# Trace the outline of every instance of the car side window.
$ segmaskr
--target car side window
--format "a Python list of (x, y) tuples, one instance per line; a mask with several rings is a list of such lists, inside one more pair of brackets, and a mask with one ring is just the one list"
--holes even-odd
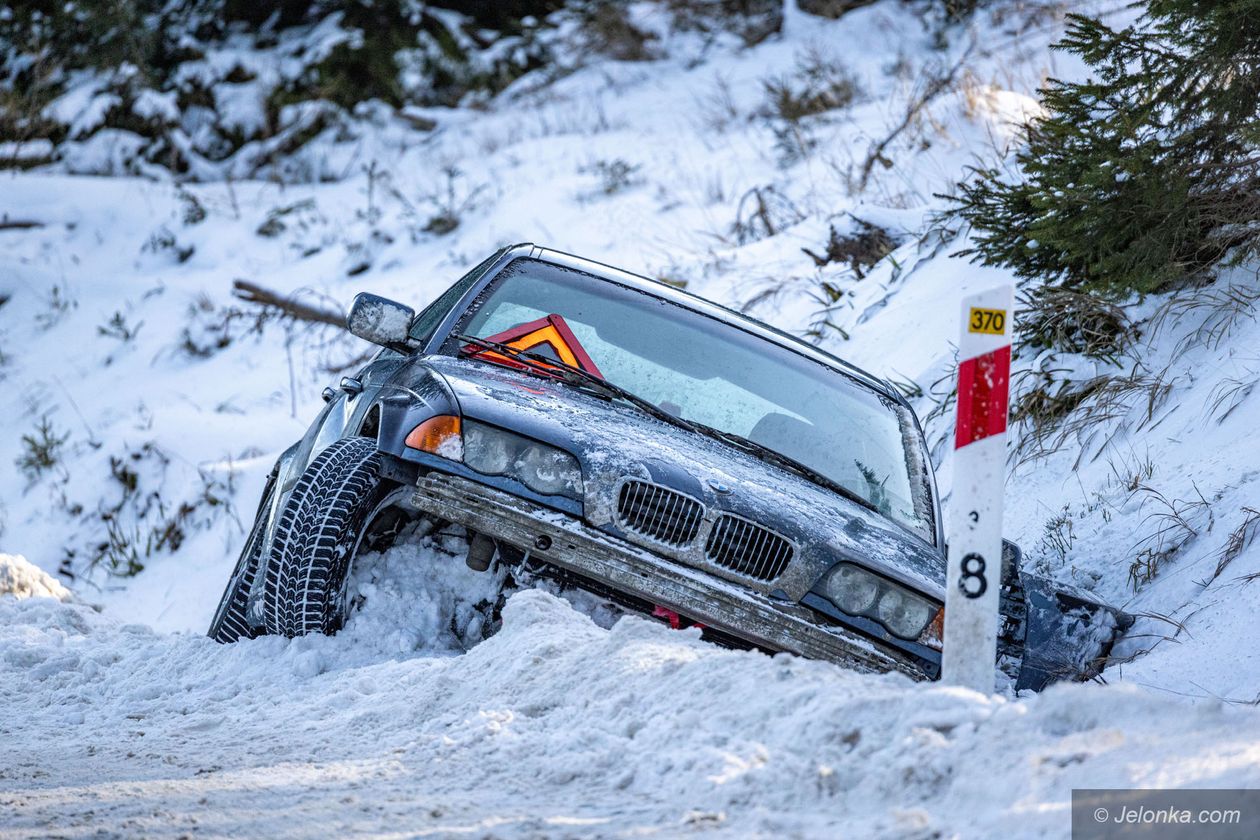
[(458, 280), (419, 314), (413, 322), (409, 333), (411, 338), (422, 343), (427, 343), (450, 310), (479, 279), (499, 255), (497, 251)]

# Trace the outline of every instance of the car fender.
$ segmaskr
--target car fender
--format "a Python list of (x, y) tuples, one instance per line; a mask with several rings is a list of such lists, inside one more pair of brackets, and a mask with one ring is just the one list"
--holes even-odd
[[(406, 359), (394, 351), (382, 350), (371, 361), (352, 376), (343, 381), (343, 385), (327, 403), (299, 442), (290, 472), (280, 483), (282, 494), (286, 495), (303, 471), (328, 445), (342, 438), (364, 434), (370, 436), (376, 436), (376, 421), (373, 411), (383, 396), (391, 392), (391, 380), (399, 369), (406, 366)], [(346, 388), (347, 381), (353, 381), (352, 387)]]
[(426, 364), (423, 356), (399, 368), (391, 379), (380, 390), (379, 401), (378, 448), (382, 452), (404, 458), (406, 450), (405, 440), (410, 431), (425, 420), (438, 415), (461, 415), (459, 403), (446, 380)]
[(1039, 691), (1051, 682), (1067, 679), (1083, 680), (1096, 676), (1103, 668), (1114, 643), (1134, 622), (1133, 616), (1101, 603), (1080, 590), (1023, 572), (1020, 577), (1026, 605), (1026, 631), (1023, 656), (1017, 686), (1017, 690), (1030, 689)]

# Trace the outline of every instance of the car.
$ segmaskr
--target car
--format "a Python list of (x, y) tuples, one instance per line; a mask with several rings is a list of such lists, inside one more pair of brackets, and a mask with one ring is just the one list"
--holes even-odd
[[(791, 335), (674, 287), (583, 258), (526, 243), (502, 249), (465, 274), (418, 315), (407, 305), (366, 293), (356, 296), (348, 317), (348, 330), (382, 348), (360, 371), (323, 392), (327, 404), (303, 437), (281, 455), (269, 477), (252, 527), (208, 633), (221, 643), (266, 634), (336, 633), (355, 608), (349, 590), (356, 556), (389, 544), (409, 522), (462, 527), (467, 537), (467, 565), (476, 570), (517, 572), (593, 593), (619, 607), (681, 626), (700, 626), (702, 637), (729, 646), (795, 654), (866, 672), (898, 672), (926, 681), (940, 676), (946, 557), (940, 500), (919, 419), (898, 388)], [(1016, 545), (1005, 542), (998, 665), (1019, 689), (1038, 689), (1055, 680), (1095, 676), (1133, 618), (1084, 594), (1024, 571)]]

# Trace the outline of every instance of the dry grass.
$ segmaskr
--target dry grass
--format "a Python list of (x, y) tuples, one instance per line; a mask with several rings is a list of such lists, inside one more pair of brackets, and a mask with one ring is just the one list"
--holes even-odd
[(1121, 307), (1095, 296), (1064, 289), (1044, 286), (1020, 295), (1020, 315), (1017, 327), (1021, 343), (1037, 348), (1050, 348), (1115, 362), (1120, 354), (1130, 345), (1135, 335), (1135, 326)]
[(944, 436), (952, 435), (953, 426), (950, 419), (957, 401), (957, 380), (958, 362), (955, 355), (941, 376), (928, 385), (927, 393), (932, 402), (932, 407), (923, 418), (922, 422), (925, 429), (941, 428)]
[(858, 279), (862, 279), (865, 271), (877, 263), (893, 251), (897, 245), (891, 234), (885, 229), (853, 216), (855, 230), (849, 233), (839, 234), (834, 224), (829, 226), (829, 235), (821, 254), (805, 247), (801, 250), (812, 259), (816, 267), (821, 268), (833, 263), (846, 263)]
[(1132, 453), (1133, 457), (1129, 460), (1122, 455), (1118, 460), (1119, 467), (1116, 459), (1108, 459), (1108, 465), (1116, 484), (1131, 494), (1136, 492), (1138, 488), (1152, 480), (1155, 470), (1154, 462), (1148, 451), (1144, 456), (1138, 456), (1136, 452)]
[(720, 75), (715, 75), (712, 88), (706, 94), (698, 94), (695, 98), (696, 110), (699, 116), (701, 126), (716, 134), (723, 134), (733, 125), (740, 121), (741, 113), (736, 102), (730, 80)]
[(1154, 632), (1153, 628), (1145, 632), (1135, 632), (1131, 630), (1124, 635), (1127, 642), (1135, 643), (1141, 640), (1150, 640), (1149, 644), (1139, 648), (1135, 645), (1132, 652), (1122, 657), (1112, 656), (1109, 661), (1111, 665), (1124, 665), (1137, 660), (1149, 653), (1164, 642), (1180, 643), (1178, 638), (1187, 631), (1185, 623), (1190, 617), (1180, 620), (1168, 615), (1145, 611), (1130, 613), (1135, 619), (1169, 626), (1174, 629), (1171, 634)]
[(1021, 372), (1015, 375), (1011, 417), (1018, 441), (1012, 451), (1013, 460), (1020, 465), (1054, 454), (1070, 443), (1078, 444), (1080, 451), (1074, 466), (1079, 466), (1100, 434), (1108, 435), (1095, 457), (1106, 447), (1107, 442), (1123, 431), (1137, 431), (1150, 425), (1172, 391), (1174, 382), (1168, 379), (1168, 368), (1151, 373), (1138, 361), (1129, 373), (1124, 375), (1103, 374), (1083, 380), (1056, 379), (1054, 374), (1062, 371)]
[(731, 228), (731, 234), (736, 244), (743, 245), (776, 235), (783, 229), (802, 221), (805, 217), (793, 201), (771, 185), (750, 188), (739, 200), (736, 211), (736, 217)]
[(1205, 587), (1217, 579), (1234, 560), (1251, 544), (1260, 528), (1260, 510), (1245, 505), (1241, 510), (1244, 519), (1229, 535), (1225, 543), (1216, 554), (1216, 564), (1209, 579), (1199, 582)]
[(1151, 319), (1152, 338), (1166, 329), (1175, 328), (1188, 318), (1200, 316), (1201, 322), (1178, 342), (1176, 355), (1180, 355), (1192, 348), (1201, 346), (1215, 351), (1243, 322), (1256, 319), (1256, 306), (1260, 301), (1260, 290), (1235, 284), (1217, 288), (1191, 287), (1173, 294)]
[(1043, 555), (1054, 555), (1060, 563), (1064, 561), (1074, 545), (1076, 538), (1073, 518), (1066, 504), (1061, 512), (1048, 520), (1043, 527), (1043, 533), (1037, 546)]
[(798, 123), (808, 117), (848, 107), (859, 97), (860, 91), (857, 80), (841, 61), (816, 49), (809, 49), (798, 58), (795, 70), (791, 75), (765, 78), (762, 83), (766, 99), (762, 111), (765, 115), (792, 124)]
[[(1182, 551), (1190, 542), (1211, 529), (1215, 521), (1211, 505), (1195, 486), (1196, 497), (1191, 499), (1172, 499), (1150, 485), (1140, 485), (1134, 493), (1144, 495), (1139, 508), (1154, 508), (1143, 518), (1142, 525), (1153, 524), (1155, 529), (1133, 547), (1137, 552), (1129, 567), (1129, 583), (1135, 591), (1155, 578), (1163, 566)], [(1199, 522), (1206, 517), (1206, 523)]]
[(954, 88), (958, 75), (970, 58), (975, 46), (974, 42), (957, 62), (947, 67), (936, 67), (926, 70), (917, 84), (900, 121), (890, 129), (886, 136), (871, 145), (856, 179), (850, 177), (850, 193), (859, 194), (866, 190), (876, 163), (889, 170), (895, 165), (887, 155), (892, 144), (921, 120), (926, 110), (938, 97)]
[(1248, 369), (1245, 377), (1225, 377), (1214, 387), (1208, 399), (1208, 415), (1216, 418), (1217, 424), (1221, 423), (1250, 396), (1260, 379), (1253, 370)]

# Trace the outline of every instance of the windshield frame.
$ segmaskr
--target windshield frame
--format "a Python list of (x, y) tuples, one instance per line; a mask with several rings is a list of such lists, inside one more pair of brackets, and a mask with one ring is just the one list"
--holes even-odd
[[(586, 259), (528, 244), (506, 247), (447, 313), (420, 353), (458, 357), (460, 344), (452, 334), (469, 313), (469, 309), (499, 277), (507, 266), (519, 259), (529, 259), (585, 274), (595, 281), (608, 283), (680, 306), (691, 314), (707, 318), (718, 324), (772, 344), (822, 366), (859, 390), (865, 390), (896, 403), (906, 410), (919, 450), (912, 456), (908, 450), (905, 455), (912, 480), (921, 480), (927, 499), (928, 534), (882, 513), (877, 514), (905, 532), (939, 549), (944, 549), (944, 536), (938, 491), (923, 431), (918, 417), (903, 395), (872, 375), (786, 332), (695, 295), (632, 273)], [(916, 476), (913, 461), (921, 462), (921, 475)]]

